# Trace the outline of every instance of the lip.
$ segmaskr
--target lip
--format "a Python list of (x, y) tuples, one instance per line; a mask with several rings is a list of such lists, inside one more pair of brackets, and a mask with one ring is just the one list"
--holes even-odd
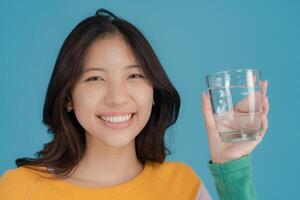
[[(97, 117), (100, 121), (101, 124), (106, 127), (112, 129), (123, 129), (128, 127), (132, 124), (136, 117), (136, 113), (131, 113), (133, 114), (130, 120), (126, 121), (127, 122), (117, 123), (113, 123), (105, 121), (98, 116)], [(117, 114), (120, 115), (120, 113)], [(129, 114), (131, 114), (130, 112)]]
[(125, 115), (136, 114), (133, 112), (106, 112), (104, 113), (98, 113), (97, 116), (101, 115), (102, 116), (120, 116)]

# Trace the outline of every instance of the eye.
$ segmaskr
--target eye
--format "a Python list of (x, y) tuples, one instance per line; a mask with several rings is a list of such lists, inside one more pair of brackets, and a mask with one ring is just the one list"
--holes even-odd
[(93, 81), (104, 80), (100, 77), (94, 76), (95, 77), (91, 77), (86, 80), (87, 81)]
[(144, 76), (140, 74), (132, 74), (128, 77), (131, 78), (143, 78)]

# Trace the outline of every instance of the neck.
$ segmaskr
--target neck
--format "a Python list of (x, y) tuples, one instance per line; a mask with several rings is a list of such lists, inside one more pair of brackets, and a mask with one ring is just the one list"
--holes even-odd
[(120, 184), (126, 182), (135, 177), (143, 170), (143, 166), (137, 158), (136, 153), (134, 140), (129, 144), (123, 147), (113, 147), (105, 145), (95, 138), (86, 134), (86, 138), (87, 142), (85, 154), (84, 156), (76, 168), (75, 172), (70, 176), (72, 177), (65, 179), (68, 181), (77, 184), (90, 187), (106, 187), (115, 185)]

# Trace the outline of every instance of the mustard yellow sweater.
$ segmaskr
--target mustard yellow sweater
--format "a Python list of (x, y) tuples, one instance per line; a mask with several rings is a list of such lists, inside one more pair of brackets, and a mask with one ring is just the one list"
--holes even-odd
[(23, 167), (9, 170), (0, 178), (0, 199), (3, 200), (73, 200), (111, 200), (123, 199), (136, 200), (192, 200), (196, 199), (201, 200), (206, 200), (210, 199), (209, 195), (204, 185), (201, 180), (192, 169), (192, 168), (185, 164), (180, 162), (165, 162), (162, 164), (148, 162), (141, 173), (136, 177), (125, 183), (111, 187), (101, 188), (91, 188), (79, 186), (65, 181), (61, 179), (51, 179), (40, 172)]

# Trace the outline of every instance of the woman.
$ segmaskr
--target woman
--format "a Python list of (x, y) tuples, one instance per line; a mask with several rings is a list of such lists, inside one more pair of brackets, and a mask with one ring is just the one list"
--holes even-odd
[[(179, 114), (180, 102), (179, 95), (168, 78), (152, 48), (144, 36), (135, 26), (104, 9), (99, 9), (95, 15), (87, 18), (78, 24), (69, 35), (63, 44), (57, 59), (48, 88), (43, 111), (43, 121), (54, 138), (37, 153), (37, 158), (23, 158), (15, 160), (18, 168), (7, 171), (0, 179), (0, 199), (120, 199), (191, 199), (206, 200), (211, 198), (202, 181), (189, 166), (180, 162), (164, 162), (168, 151), (164, 143), (164, 134), (167, 128), (175, 123)], [(208, 94), (202, 93), (202, 108), (208, 134), (211, 156), (209, 166), (214, 177), (220, 199), (255, 199), (255, 191), (252, 181), (250, 152), (261, 142), (267, 128), (268, 100), (264, 97), (264, 110), (262, 114), (262, 132), (260, 137), (257, 141), (235, 144), (224, 144), (219, 139), (210, 106)], [(266, 94), (267, 83), (263, 82), (262, 88)]]

